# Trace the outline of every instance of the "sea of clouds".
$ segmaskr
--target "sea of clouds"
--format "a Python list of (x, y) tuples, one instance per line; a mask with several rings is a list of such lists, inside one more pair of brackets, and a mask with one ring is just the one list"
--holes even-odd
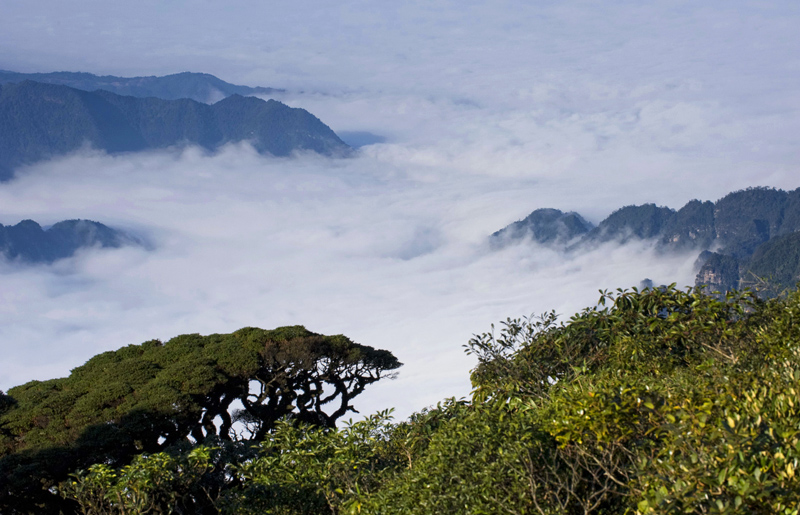
[(149, 248), (91, 249), (47, 267), (0, 263), (0, 388), (63, 375), (98, 352), (184, 333), (230, 332), (244, 326), (274, 327), (296, 323), (325, 334), (342, 333), (361, 343), (390, 350), (405, 364), (397, 380), (376, 384), (355, 403), (363, 413), (394, 406), (401, 417), (449, 396), (469, 393), (468, 371), (474, 363), (461, 346), (503, 319), (554, 310), (567, 316), (596, 301), (599, 289), (636, 286), (646, 277), (660, 283), (693, 284), (695, 255), (656, 256), (648, 242), (605, 246), (572, 258), (528, 242), (491, 252), (486, 236), (542, 206), (577, 211), (596, 223), (621, 206), (651, 202), (677, 208), (693, 198), (711, 200), (752, 185), (797, 188), (800, 70), (800, 40), (795, 31), (800, 13), (794, 3), (584, 2), (326, 2), (204, 4), (46, 1), (47, 8), (11, 1), (0, 21), (0, 68), (29, 72), (65, 69), (131, 76), (205, 70), (231, 82), (286, 88), (277, 99), (312, 112), (338, 132), (367, 142), (352, 159), (329, 159), (309, 154), (280, 159), (257, 155), (247, 144), (231, 145), (212, 155), (192, 147), (112, 157), (89, 150), (19, 170), (17, 180), (0, 185), (0, 223), (13, 224), (27, 217), (47, 225), (67, 218), (88, 218), (133, 232), (149, 243)]
[(145, 238), (152, 249), (89, 250), (50, 266), (1, 265), (0, 274), (4, 292), (0, 306), (0, 339), (4, 346), (3, 386), (63, 375), (98, 352), (153, 338), (166, 339), (186, 332), (229, 332), (244, 326), (273, 327), (300, 324), (323, 334), (342, 333), (361, 343), (392, 350), (405, 365), (398, 380), (371, 389), (370, 410), (393, 405), (405, 414), (451, 395), (464, 395), (469, 391), (467, 371), (474, 363), (463, 354), (462, 346), (475, 333), (486, 331), (496, 321), (554, 309), (568, 315), (596, 300), (598, 288), (637, 285), (645, 276), (661, 282), (691, 283), (693, 255), (656, 259), (648, 245), (607, 246), (571, 259), (556, 251), (525, 244), (491, 252), (486, 236), (510, 220), (507, 206), (563, 205), (569, 196), (567, 184), (563, 200), (517, 178), (488, 177), (455, 178), (408, 174), (371, 156), (335, 161), (308, 155), (292, 159), (266, 159), (244, 145), (232, 146), (211, 157), (195, 149), (128, 156), (78, 155), (25, 170), (19, 179), (0, 188), (0, 203), (13, 219), (31, 218), (46, 224), (67, 216), (100, 220)]

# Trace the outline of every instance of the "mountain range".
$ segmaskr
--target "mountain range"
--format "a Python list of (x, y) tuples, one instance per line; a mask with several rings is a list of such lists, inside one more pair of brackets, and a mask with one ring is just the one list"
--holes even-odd
[(160, 77), (155, 76), (135, 77), (100, 76), (83, 72), (22, 73), (0, 70), (0, 84), (23, 82), (27, 80), (43, 83), (61, 85), (87, 91), (104, 90), (120, 95), (144, 98), (153, 97), (169, 100), (186, 98), (205, 103), (212, 103), (235, 94), (244, 96), (255, 95), (269, 96), (285, 90), (266, 87), (253, 87), (237, 85), (226, 82), (212, 75), (203, 73), (184, 72)]
[(77, 250), (88, 247), (116, 248), (126, 245), (142, 245), (139, 240), (124, 232), (90, 220), (69, 220), (58, 222), (45, 230), (33, 220), (24, 220), (15, 225), (4, 226), (0, 223), (0, 253), (7, 260), (31, 264), (36, 263), (52, 263), (56, 260), (72, 256)]
[(330, 156), (345, 156), (352, 150), (326, 125), (308, 111), (287, 106), (279, 102), (234, 94), (212, 105), (185, 98), (174, 100), (125, 96), (101, 90), (91, 92), (60, 85), (26, 81), (0, 85), (0, 171), (0, 181), (10, 180), (19, 166), (69, 153), (89, 144), (94, 148), (112, 153), (148, 150), (192, 143), (213, 151), (225, 143), (249, 141), (259, 152), (276, 156), (287, 156), (296, 151), (311, 151)]
[(698, 252), (696, 286), (703, 285), (714, 291), (724, 291), (751, 286), (761, 286), (764, 278), (775, 288), (793, 287), (800, 277), (800, 188), (789, 192), (768, 188), (750, 188), (729, 194), (715, 202), (692, 200), (678, 210), (649, 204), (627, 206), (617, 210), (595, 226), (576, 213), (547, 208), (536, 210), (524, 219), (513, 223), (491, 235), (490, 242), (493, 248), (500, 248), (515, 241), (530, 240), (568, 252), (577, 252), (611, 241), (625, 243), (634, 240), (652, 240), (660, 252)]

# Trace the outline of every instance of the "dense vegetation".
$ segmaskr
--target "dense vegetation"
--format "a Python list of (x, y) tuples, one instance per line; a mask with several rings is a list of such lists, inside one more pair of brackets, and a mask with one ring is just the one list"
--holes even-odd
[(715, 204), (709, 201), (702, 202), (698, 200), (692, 200), (685, 205), (675, 213), (664, 227), (660, 234), (659, 247), (663, 249), (679, 250), (704, 248), (710, 248), (717, 236), (715, 229)]
[[(304, 338), (326, 340), (295, 328), (269, 332), (250, 330), (214, 337), (185, 336), (164, 345), (154, 342), (100, 355), (65, 379), (19, 386), (0, 399), (5, 462), (13, 463), (15, 478), (60, 467), (57, 451), (67, 448), (96, 456), (43, 485), (65, 502), (58, 507), (70, 513), (214, 513), (333, 514), (356, 513), (584, 514), (741, 513), (790, 515), (800, 513), (800, 292), (769, 300), (733, 293), (722, 299), (696, 292), (664, 288), (603, 293), (598, 304), (559, 324), (553, 312), (534, 319), (508, 319), (499, 329), (474, 337), (465, 348), (479, 360), (471, 375), (474, 388), (470, 400), (448, 400), (395, 424), (387, 411), (335, 429), (331, 420), (296, 414), (255, 424), (246, 438), (231, 430), (214, 430), (206, 423), (231, 392), (245, 392), (234, 378), (253, 377), (254, 370), (275, 370), (275, 366), (251, 363), (252, 356), (264, 360), (264, 342), (280, 341), (284, 353)], [(139, 415), (133, 426), (148, 438), (127, 434), (127, 453), (102, 444), (120, 425), (120, 414)], [(381, 371), (398, 366), (391, 355), (332, 338), (360, 352), (359, 364), (381, 355)], [(303, 390), (288, 385), (280, 392), (297, 391), (295, 406), (302, 406)], [(5, 506), (4, 513), (26, 513), (23, 508)], [(33, 448), (38, 456), (35, 468), (29, 462)], [(21, 491), (7, 492), (6, 503)]]
[(285, 157), (295, 151), (311, 151), (326, 155), (345, 155), (351, 150), (331, 129), (310, 113), (302, 109), (289, 107), (277, 101), (232, 95), (211, 105), (188, 99), (169, 100), (123, 96), (106, 91), (89, 92), (59, 85), (27, 81), (17, 84), (0, 85), (0, 170), (0, 181), (10, 179), (16, 167), (77, 150), (88, 143), (97, 149), (112, 153), (164, 148), (175, 145), (194, 144), (212, 150), (231, 142), (250, 141), (259, 152)]
[(782, 286), (793, 284), (800, 280), (800, 232), (794, 232), (773, 239), (758, 247), (746, 265), (742, 280), (752, 286), (756, 286), (758, 278), (767, 278), (775, 284)]
[[(231, 455), (249, 457), (249, 442), (262, 441), (281, 419), (328, 428), (334, 427), (336, 420), (354, 409), (351, 400), (371, 384), (401, 365), (391, 353), (357, 344), (342, 336), (321, 336), (300, 327), (287, 327), (269, 331), (249, 327), (227, 335), (182, 335), (165, 343), (155, 340), (100, 354), (72, 371), (69, 377), (45, 381), (35, 381), (10, 389), (0, 405), (5, 412), (0, 417), (0, 503), (3, 513), (42, 513), (75, 512), (75, 504), (63, 501), (56, 493), (58, 483), (67, 480), (69, 474), (96, 464), (112, 467), (131, 465), (131, 460), (140, 453), (179, 452), (204, 442), (213, 442), (218, 448), (214, 456), (225, 461)], [(223, 462), (215, 473), (223, 483), (226, 477)], [(192, 450), (187, 460), (204, 452)]]
[(90, 220), (69, 220), (58, 222), (45, 230), (37, 223), (31, 220), (24, 220), (15, 225), (4, 226), (0, 223), (0, 254), (6, 259), (29, 263), (51, 263), (56, 260), (71, 256), (80, 248), (97, 246), (115, 248), (125, 245), (142, 244), (139, 240), (123, 232)]

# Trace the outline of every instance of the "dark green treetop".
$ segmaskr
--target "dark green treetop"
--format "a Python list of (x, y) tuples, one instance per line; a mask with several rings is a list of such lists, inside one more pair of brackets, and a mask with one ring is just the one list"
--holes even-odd
[(127, 463), (135, 454), (159, 452), (172, 447), (205, 441), (260, 440), (283, 418), (323, 427), (334, 427), (336, 420), (354, 408), (351, 401), (368, 385), (390, 374), (402, 364), (389, 352), (358, 344), (345, 337), (314, 334), (300, 325), (269, 330), (247, 327), (230, 334), (182, 335), (163, 343), (158, 339), (100, 354), (73, 370), (69, 377), (44, 381), (34, 381), (10, 389), (3, 399), (8, 408), (0, 416), (0, 478), (0, 497), (22, 498), (28, 495), (35, 502), (47, 493), (40, 490), (66, 478), (66, 474), (99, 462), (115, 466)]
[[(14, 442), (4, 442), (4, 447), (16, 450), (41, 448), (50, 444), (66, 444), (74, 441), (93, 425), (117, 424), (124, 418), (139, 412), (149, 414), (139, 445), (144, 449), (155, 451), (189, 437), (198, 442), (212, 435), (227, 439), (235, 438), (233, 424), (237, 419), (246, 422), (253, 437), (260, 438), (281, 418), (288, 415), (304, 422), (333, 428), (336, 420), (349, 411), (355, 411), (350, 401), (368, 386), (401, 365), (390, 352), (357, 344), (343, 336), (325, 336), (313, 333), (299, 325), (269, 331), (255, 328), (245, 328), (230, 334), (181, 335), (164, 343), (154, 340), (97, 355), (81, 366), (73, 369), (69, 377), (47, 381), (34, 381), (11, 389), (8, 393), (18, 404), (3, 416), (10, 430), (18, 437)], [(236, 400), (242, 407), (234, 408)]]
[(225, 450), (242, 442), (204, 443), (177, 452), (142, 454), (123, 467), (100, 463), (77, 473), (55, 487), (65, 500), (75, 503), (73, 513), (169, 513), (331, 515), (362, 513), (436, 515), (441, 513), (592, 514), (796, 514), (800, 508), (800, 405), (797, 401), (800, 381), (800, 293), (765, 300), (747, 292), (708, 297), (702, 290), (677, 290), (671, 286), (602, 294), (597, 304), (561, 322), (551, 313), (538, 318), (507, 320), (499, 330), (475, 336), (466, 347), (479, 361), (472, 375), (474, 390), (471, 400), (449, 400), (395, 425), (385, 412), (336, 430), (281, 422), (247, 453)]

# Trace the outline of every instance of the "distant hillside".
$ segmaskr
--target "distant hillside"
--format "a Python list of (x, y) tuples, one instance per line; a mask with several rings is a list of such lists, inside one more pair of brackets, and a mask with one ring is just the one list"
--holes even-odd
[(742, 273), (741, 281), (745, 284), (750, 284), (756, 278), (766, 278), (780, 285), (787, 286), (794, 286), (800, 279), (800, 232), (794, 232), (777, 237), (758, 247), (746, 264)]
[(492, 245), (496, 248), (504, 245), (509, 241), (525, 238), (530, 238), (539, 243), (551, 245), (553, 244), (564, 245), (578, 237), (584, 235), (592, 229), (593, 225), (574, 212), (565, 213), (557, 209), (546, 208), (536, 210), (524, 219), (513, 223), (506, 227), (494, 233), (491, 238)]
[[(661, 252), (698, 251), (696, 284), (722, 291), (748, 286), (755, 286), (758, 278), (768, 277), (775, 287), (792, 287), (800, 278), (800, 190), (788, 191), (766, 188), (750, 188), (728, 194), (716, 202), (693, 200), (677, 211), (652, 204), (624, 207), (614, 212), (595, 227), (588, 224), (573, 232), (566, 231), (562, 211), (550, 209), (538, 209), (529, 216), (498, 231), (489, 238), (494, 248), (527, 239), (573, 252), (610, 241), (625, 243), (631, 240), (653, 240)], [(583, 220), (577, 213), (568, 213), (572, 218)], [(552, 237), (562, 233), (567, 237)]]
[(212, 105), (187, 99), (169, 100), (123, 96), (105, 91), (89, 92), (65, 86), (26, 81), (21, 83), (0, 85), (0, 172), (0, 181), (10, 179), (16, 167), (74, 151), (87, 143), (98, 149), (111, 153), (154, 149), (183, 144), (195, 144), (211, 150), (229, 142), (250, 141), (259, 152), (280, 156), (290, 155), (294, 151), (305, 150), (327, 155), (345, 155), (351, 150), (331, 129), (306, 110), (289, 107), (277, 101), (232, 95)]
[(235, 94), (246, 96), (251, 95), (271, 95), (284, 90), (265, 87), (250, 87), (231, 84), (209, 74), (185, 72), (159, 77), (154, 76), (136, 77), (97, 76), (89, 73), (77, 72), (23, 73), (0, 70), (0, 84), (23, 82), (29, 80), (43, 83), (67, 86), (87, 91), (106, 90), (120, 95), (144, 98), (153, 97), (169, 100), (187, 98), (200, 102), (211, 103)]
[(624, 243), (631, 239), (646, 239), (659, 237), (666, 226), (671, 222), (676, 212), (668, 208), (658, 207), (653, 204), (647, 204), (640, 206), (630, 206), (624, 207), (614, 212), (593, 229), (580, 241), (585, 242), (601, 242), (613, 240), (618, 240)]
[(124, 232), (110, 228), (100, 223), (87, 220), (70, 220), (59, 222), (45, 230), (37, 223), (32, 220), (24, 220), (13, 226), (0, 225), (0, 253), (7, 260), (13, 260), (28, 263), (51, 263), (59, 259), (70, 257), (80, 248), (91, 247), (117, 248), (126, 245), (139, 245), (139, 241)]

